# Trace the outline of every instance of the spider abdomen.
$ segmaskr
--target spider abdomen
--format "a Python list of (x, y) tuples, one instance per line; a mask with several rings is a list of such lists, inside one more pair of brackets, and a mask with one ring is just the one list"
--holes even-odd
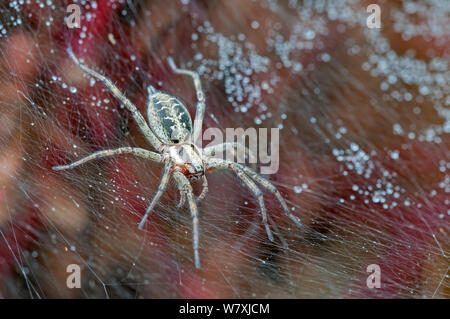
[(190, 137), (192, 133), (192, 121), (189, 112), (183, 103), (176, 98), (166, 93), (160, 92), (154, 92), (149, 98), (147, 111), (148, 119), (150, 126), (162, 143), (167, 144), (178, 144), (187, 141)]

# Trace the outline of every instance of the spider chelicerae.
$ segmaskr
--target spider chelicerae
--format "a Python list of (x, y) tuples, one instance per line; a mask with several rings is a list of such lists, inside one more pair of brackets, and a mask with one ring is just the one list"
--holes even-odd
[[(142, 229), (146, 220), (167, 187), (169, 179), (173, 178), (180, 192), (180, 203), (177, 207), (181, 208), (187, 200), (192, 220), (192, 230), (195, 267), (200, 269), (198, 202), (205, 197), (208, 187), (205, 173), (214, 170), (232, 170), (249, 189), (258, 201), (264, 226), (270, 242), (274, 240), (267, 218), (267, 210), (264, 203), (263, 194), (257, 184), (274, 194), (280, 203), (284, 212), (297, 226), (301, 226), (301, 220), (292, 214), (278, 189), (269, 181), (261, 176), (252, 169), (236, 162), (213, 157), (217, 153), (221, 151), (242, 149), (248, 156), (249, 150), (242, 144), (229, 142), (203, 148), (194, 145), (202, 131), (202, 126), (205, 110), (205, 96), (202, 89), (199, 75), (193, 71), (178, 68), (170, 56), (167, 61), (172, 70), (176, 74), (187, 75), (192, 78), (195, 88), (198, 102), (197, 103), (195, 119), (193, 125), (188, 111), (184, 104), (176, 98), (166, 93), (157, 90), (152, 86), (148, 86), (147, 122), (135, 106), (117, 87), (110, 79), (81, 63), (69, 47), (67, 51), (71, 59), (77, 64), (79, 68), (104, 84), (109, 91), (129, 110), (144, 136), (157, 152), (135, 147), (123, 147), (98, 151), (70, 164), (52, 167), (55, 171), (70, 169), (92, 160), (122, 154), (131, 154), (145, 159), (164, 164), (164, 168), (158, 189), (147, 209), (138, 227)], [(189, 180), (201, 179), (203, 184), (202, 191), (196, 200)]]

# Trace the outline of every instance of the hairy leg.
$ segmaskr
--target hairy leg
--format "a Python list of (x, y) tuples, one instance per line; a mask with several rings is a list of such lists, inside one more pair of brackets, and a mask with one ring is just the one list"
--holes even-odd
[(168, 57), (167, 61), (173, 72), (177, 74), (186, 75), (190, 76), (193, 80), (197, 96), (198, 103), (197, 104), (196, 113), (194, 121), (194, 125), (192, 137), (192, 141), (195, 145), (195, 143), (200, 135), (202, 130), (202, 126), (205, 110), (205, 96), (201, 84), (200, 78), (198, 73), (190, 70), (182, 69), (178, 68), (171, 57)]
[[(253, 153), (244, 145), (240, 143), (236, 142), (227, 142), (219, 144), (210, 146), (203, 149), (204, 154), (211, 157), (215, 156), (218, 152), (222, 152), (222, 156), (224, 151), (231, 150), (229, 149), (234, 150), (237, 152), (244, 152), (250, 163), (253, 164), (257, 162), (257, 160)], [(238, 153), (238, 161), (241, 157), (239, 155), (243, 153)]]
[(57, 171), (69, 169), (73, 169), (75, 167), (85, 163), (92, 160), (123, 154), (132, 154), (139, 157), (153, 161), (158, 162), (162, 162), (162, 156), (157, 153), (140, 148), (126, 147), (121, 148), (113, 149), (99, 151), (95, 152), (90, 155), (85, 157), (70, 164), (66, 165), (56, 166), (52, 167), (53, 170)]
[(208, 191), (208, 184), (206, 176), (203, 176), (202, 178), (203, 186), (202, 190), (200, 194), (197, 199), (197, 203), (204, 199)]
[(172, 161), (167, 161), (164, 168), (163, 173), (157, 192), (153, 198), (151, 203), (148, 207), (145, 214), (142, 219), (138, 227), (138, 229), (142, 229), (149, 215), (160, 198), (164, 192), (167, 186), (169, 179), (172, 165)]
[(195, 266), (198, 270), (200, 268), (199, 245), (199, 229), (198, 208), (193, 194), (192, 187), (188, 180), (182, 173), (178, 172), (174, 172), (173, 177), (175, 180), (177, 185), (180, 192), (185, 194), (191, 215), (192, 221), (192, 236), (194, 255), (195, 262)]
[(264, 203), (264, 198), (262, 192), (256, 184), (245, 174), (243, 170), (238, 169), (235, 171), (239, 178), (243, 181), (253, 194), (257, 200), (260, 208), (262, 219), (263, 224), (265, 227), (267, 235), (270, 241), (273, 241), (274, 239), (268, 223), (267, 216), (267, 210)]
[(141, 131), (150, 143), (156, 150), (160, 149), (162, 145), (158, 138), (155, 136), (148, 126), (147, 123), (142, 115), (137, 109), (135, 105), (120, 91), (110, 79), (103, 75), (91, 69), (87, 66), (81, 63), (70, 48), (68, 48), (67, 51), (71, 59), (84, 71), (103, 83), (114, 96), (131, 112), (134, 119), (138, 125)]
[[(263, 195), (261, 191), (254, 181), (249, 178), (241, 168), (237, 167), (234, 171), (237, 175), (244, 183), (249, 189), (257, 200), (259, 205), (263, 224), (266, 230), (267, 235), (270, 241), (273, 241), (274, 239), (268, 223), (267, 214), (267, 210), (264, 203), (264, 199)], [(224, 162), (225, 163), (216, 163), (213, 167), (216, 169), (222, 170), (229, 169), (228, 165)]]
[(282, 207), (284, 212), (298, 227), (302, 226), (301, 220), (290, 212), (289, 208), (285, 200), (281, 194), (275, 186), (269, 181), (261, 176), (253, 170), (245, 166), (240, 164), (219, 159), (211, 158), (207, 164), (207, 169), (230, 169), (236, 172), (236, 173), (240, 170), (242, 170), (253, 179), (262, 186), (274, 194), (277, 199), (280, 203)]

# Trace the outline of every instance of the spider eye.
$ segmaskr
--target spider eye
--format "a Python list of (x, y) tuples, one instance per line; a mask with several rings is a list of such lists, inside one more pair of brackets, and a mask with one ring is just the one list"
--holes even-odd
[(173, 139), (172, 142), (176, 144), (180, 142), (179, 141), (178, 139)]

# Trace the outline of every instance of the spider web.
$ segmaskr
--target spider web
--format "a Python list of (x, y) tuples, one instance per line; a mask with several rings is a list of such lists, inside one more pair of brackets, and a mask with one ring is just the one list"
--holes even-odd
[[(366, 25), (367, 13), (363, 2), (347, 0), (285, 1), (114, 1), (11, 1), (0, 3), (0, 297), (168, 298), (217, 297), (252, 298), (345, 297), (449, 298), (449, 282), (450, 154), (449, 150), (450, 112), (448, 31), (450, 4), (447, 0), (380, 2), (383, 28), (370, 30)], [(87, 163), (73, 170), (54, 172), (50, 167), (69, 163), (98, 150), (128, 146), (151, 149), (129, 114), (101, 84), (82, 73), (65, 53), (69, 46), (86, 64), (108, 76), (137, 106), (144, 116), (148, 84), (184, 100), (193, 117), (197, 98), (190, 78), (172, 74), (165, 58), (171, 55), (178, 65), (200, 73), (207, 100), (204, 128), (280, 128), (280, 171), (267, 177), (280, 189), (294, 214), (302, 219), (304, 226), (299, 229), (285, 216), (274, 197), (264, 192), (275, 242), (267, 240), (256, 200), (230, 171), (208, 174), (209, 192), (200, 208), (200, 271), (194, 268), (189, 210), (176, 208), (180, 196), (171, 184), (141, 232), (136, 228), (158, 185), (162, 170), (160, 165), (127, 155)], [(67, 6), (72, 3), (81, 7), (81, 28), (68, 28), (64, 21)], [(75, 264), (81, 268), (81, 288), (67, 288), (67, 266)], [(368, 265), (379, 265), (381, 272), (381, 289), (367, 287)], [(201, 186), (193, 183), (198, 195)]]

